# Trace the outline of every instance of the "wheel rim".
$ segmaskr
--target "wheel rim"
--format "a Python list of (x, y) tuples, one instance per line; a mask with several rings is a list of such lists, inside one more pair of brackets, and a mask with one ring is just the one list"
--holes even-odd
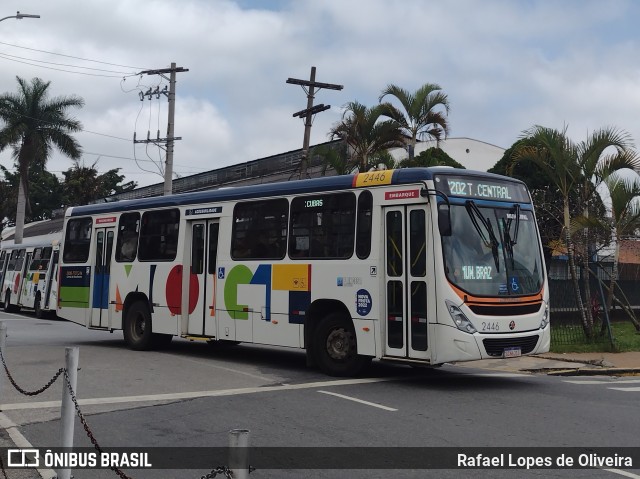
[(141, 314), (136, 314), (136, 315), (132, 324), (132, 331), (133, 335), (137, 340), (143, 337), (145, 332), (146, 324), (144, 316)]
[(339, 361), (343, 361), (347, 359), (352, 355), (353, 351), (352, 345), (353, 341), (353, 335), (344, 329), (333, 329), (327, 337), (326, 348), (328, 354), (331, 359)]

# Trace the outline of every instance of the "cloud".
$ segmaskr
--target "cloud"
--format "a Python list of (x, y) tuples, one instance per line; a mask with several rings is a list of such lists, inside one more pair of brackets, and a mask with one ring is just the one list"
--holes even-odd
[[(306, 107), (306, 93), (299, 87), (284, 83), (288, 77), (308, 79), (311, 66), (317, 66), (317, 81), (345, 85), (342, 91), (320, 90), (313, 101), (333, 106), (315, 117), (311, 139), (312, 144), (326, 141), (329, 127), (340, 119), (341, 107), (353, 99), (370, 106), (376, 103), (381, 90), (391, 82), (413, 91), (426, 82), (438, 83), (451, 99), (451, 136), (469, 137), (508, 148), (523, 131), (535, 124), (561, 128), (566, 124), (575, 141), (583, 140), (587, 132), (609, 125), (625, 129), (639, 140), (640, 132), (636, 119), (640, 98), (636, 88), (640, 71), (632, 61), (640, 51), (634, 20), (640, 12), (638, 2), (562, 1), (455, 0), (437, 3), (420, 0), (351, 0), (299, 1), (163, 0), (97, 0), (90, 2), (31, 0), (28, 11), (42, 15), (40, 20), (3, 21), (0, 28), (6, 43), (114, 64), (93, 63), (0, 44), (0, 52), (36, 60), (104, 69), (109, 72), (83, 70), (104, 77), (66, 73), (70, 66), (43, 64), (37, 67), (1, 58), (0, 91), (15, 91), (15, 76), (39, 76), (52, 82), (52, 95), (77, 94), (85, 98), (86, 106), (75, 114), (87, 129), (117, 138), (87, 133), (78, 136), (90, 161), (100, 156), (99, 169), (119, 167), (142, 185), (158, 181), (160, 176), (141, 173), (133, 158), (163, 161), (156, 147), (132, 146), (133, 131), (146, 138), (146, 131), (166, 135), (167, 100), (139, 101), (138, 92), (167, 85), (167, 79), (157, 75), (123, 76), (147, 69), (167, 68), (173, 62), (190, 71), (176, 74), (176, 135), (184, 137), (175, 144), (176, 171), (185, 174), (256, 159), (302, 147), (303, 124), (291, 114)], [(3, 6), (8, 12), (28, 9), (18, 0), (7, 0)], [(64, 170), (71, 162), (56, 156), (51, 159), (51, 169)], [(8, 152), (1, 153), (0, 161), (8, 167), (11, 163)]]

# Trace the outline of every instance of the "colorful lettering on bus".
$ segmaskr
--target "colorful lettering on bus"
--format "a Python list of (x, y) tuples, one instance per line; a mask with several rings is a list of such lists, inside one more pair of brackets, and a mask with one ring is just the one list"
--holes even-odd
[(421, 365), (544, 352), (549, 349), (548, 287), (533, 205), (523, 182), (491, 174), (443, 168), (415, 168), (233, 188), (70, 208), (65, 219), (58, 304), (58, 315), (93, 329), (123, 330), (127, 344), (134, 349), (147, 349), (167, 344), (173, 336), (200, 337), (215, 344), (219, 340), (305, 348), (309, 362), (331, 375), (356, 375), (372, 358)]

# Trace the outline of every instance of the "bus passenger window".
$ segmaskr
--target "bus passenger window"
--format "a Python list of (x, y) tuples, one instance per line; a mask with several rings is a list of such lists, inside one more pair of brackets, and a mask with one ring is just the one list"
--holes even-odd
[(118, 237), (116, 247), (115, 258), (117, 262), (130, 262), (135, 261), (138, 244), (138, 239), (140, 220), (140, 214), (136, 212), (137, 213), (125, 213), (120, 216), (118, 228)]
[(9, 258), (7, 267), (7, 271), (13, 271), (15, 270), (16, 260), (18, 252), (17, 250), (13, 250), (10, 255)]
[(22, 271), (23, 265), (24, 263), (26, 250), (25, 249), (21, 249), (16, 253), (18, 253), (16, 258), (15, 271)]
[(144, 261), (171, 261), (175, 260), (177, 253), (177, 249), (180, 213), (178, 209), (171, 209), (167, 210), (149, 211), (142, 215), (138, 253), (139, 260)]
[(297, 259), (317, 258), (330, 259), (344, 259), (349, 258), (353, 255), (354, 245), (356, 209), (355, 193), (347, 193), (327, 194), (320, 196), (306, 196), (294, 198), (291, 204), (291, 217), (289, 243), (289, 257)]
[(66, 227), (63, 257), (63, 262), (68, 263), (83, 263), (87, 262), (89, 255), (91, 237), (92, 223), (92, 218), (77, 218), (68, 220)]
[(288, 215), (288, 202), (285, 198), (272, 200), (239, 203), (234, 207), (233, 227), (231, 245), (231, 255), (233, 259), (271, 259), (275, 260), (282, 259), (285, 255)]

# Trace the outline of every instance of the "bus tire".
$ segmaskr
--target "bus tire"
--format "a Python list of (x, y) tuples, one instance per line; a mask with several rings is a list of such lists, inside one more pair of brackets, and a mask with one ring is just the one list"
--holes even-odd
[(152, 349), (154, 345), (152, 329), (152, 322), (149, 308), (141, 301), (137, 301), (128, 308), (123, 331), (125, 341), (129, 348), (136, 350), (148, 350)]
[(41, 298), (39, 294), (38, 294), (35, 299), (34, 304), (34, 313), (37, 319), (43, 319), (45, 315), (45, 313), (42, 309), (41, 304)]
[(315, 355), (316, 363), (322, 372), (331, 376), (356, 376), (370, 363), (371, 357), (358, 355), (356, 338), (352, 323), (340, 313), (333, 313), (324, 317), (317, 326), (313, 334), (313, 351)]
[(18, 311), (18, 307), (10, 303), (10, 299), (11, 295), (10, 291), (7, 291), (5, 295), (5, 299), (3, 307), (4, 311), (8, 313), (13, 313)]

